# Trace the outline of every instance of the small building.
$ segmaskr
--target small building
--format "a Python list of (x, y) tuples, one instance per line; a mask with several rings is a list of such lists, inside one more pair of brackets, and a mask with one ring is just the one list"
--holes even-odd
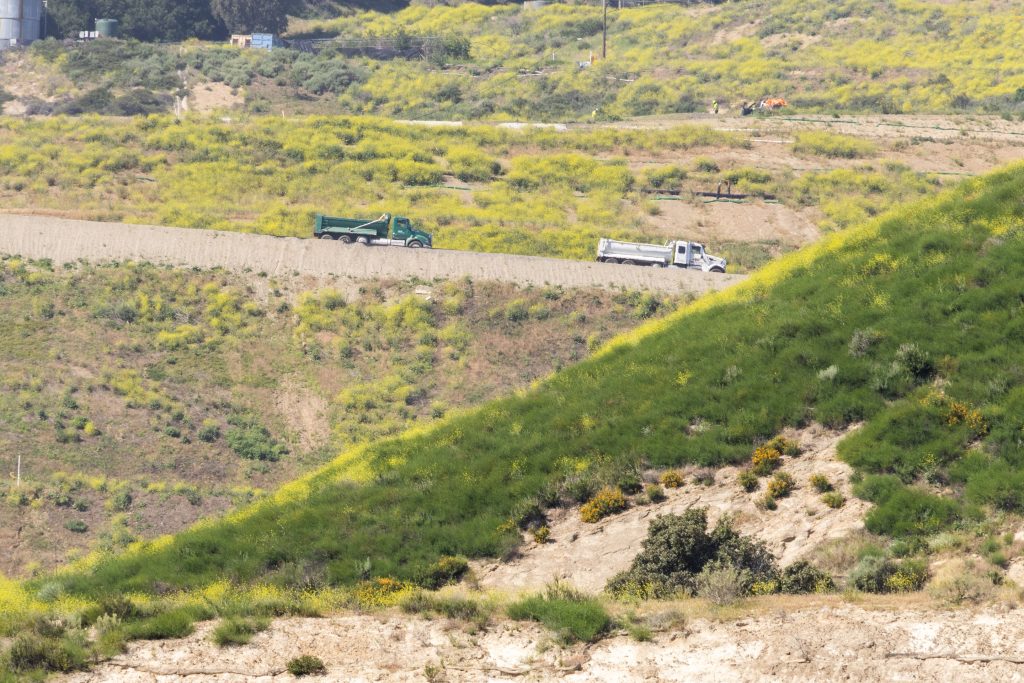
[(281, 48), (285, 46), (284, 42), (277, 35), (268, 33), (254, 33), (251, 37), (251, 48), (258, 49), (272, 50), (275, 48)]
[(230, 44), (235, 47), (244, 48), (248, 48), (252, 46), (253, 39), (253, 35), (233, 34), (230, 40)]

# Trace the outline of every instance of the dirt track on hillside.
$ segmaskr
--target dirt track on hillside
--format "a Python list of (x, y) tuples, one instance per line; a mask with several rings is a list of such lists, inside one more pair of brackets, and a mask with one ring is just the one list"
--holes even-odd
[(538, 257), (392, 247), (367, 247), (309, 239), (287, 238), (229, 232), (81, 221), (47, 217), (0, 214), (0, 253), (14, 254), (29, 258), (50, 258), (57, 264), (83, 259), (93, 262), (135, 260), (179, 266), (218, 267), (237, 272), (265, 273), (270, 276), (309, 275), (324, 279), (422, 278), (426, 280), (468, 277), (479, 280), (496, 280), (536, 286), (551, 285), (657, 291), (674, 294), (689, 292), (698, 294), (723, 288), (741, 281), (745, 276), (710, 274), (674, 269), (658, 269)]

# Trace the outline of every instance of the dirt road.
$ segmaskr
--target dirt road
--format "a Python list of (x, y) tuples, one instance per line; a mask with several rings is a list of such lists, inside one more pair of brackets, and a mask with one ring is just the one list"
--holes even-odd
[(498, 280), (521, 284), (661, 291), (670, 294), (689, 292), (697, 294), (720, 289), (741, 281), (746, 276), (710, 274), (674, 269), (658, 269), (538, 257), (453, 251), (360, 246), (308, 239), (286, 238), (229, 232), (81, 221), (47, 217), (0, 214), (0, 253), (15, 254), (30, 258), (50, 258), (57, 264), (82, 259), (95, 262), (137, 260), (180, 266), (219, 267), (238, 272), (266, 273), (271, 276), (309, 275), (324, 278), (370, 279), (419, 277), (426, 280), (468, 277), (480, 280)]

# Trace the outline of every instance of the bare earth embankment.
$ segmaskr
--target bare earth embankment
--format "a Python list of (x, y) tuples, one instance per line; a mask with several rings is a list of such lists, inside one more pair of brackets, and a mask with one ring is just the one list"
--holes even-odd
[(280, 681), (296, 680), (284, 670), (288, 660), (305, 653), (322, 658), (328, 673), (308, 680), (331, 681), (563, 681), (575, 683), (681, 681), (951, 681), (1019, 681), (1024, 675), (1024, 620), (1017, 611), (994, 608), (983, 610), (935, 611), (908, 604), (847, 604), (840, 597), (818, 598), (813, 605), (791, 610), (767, 600), (753, 616), (726, 620), (700, 617), (684, 621), (641, 643), (621, 634), (593, 644), (562, 648), (539, 626), (509, 622), (492, 623), (484, 632), (470, 632), (458, 623), (399, 614), (343, 615), (320, 619), (296, 618), (275, 621), (267, 632), (257, 634), (247, 646), (220, 649), (208, 639), (214, 623), (203, 624), (187, 639), (132, 643), (127, 653), (88, 672), (63, 678), (68, 683), (132, 683)]
[(742, 280), (745, 276), (712, 274), (676, 269), (658, 269), (539, 257), (391, 247), (369, 247), (308, 239), (286, 238), (229, 232), (69, 220), (49, 217), (0, 214), (0, 252), (32, 258), (51, 258), (56, 264), (83, 259), (94, 262), (134, 260), (179, 266), (219, 267), (238, 272), (262, 272), (272, 276), (309, 275), (327, 280), (419, 277), (426, 280), (468, 277), (480, 280), (496, 280), (536, 286), (599, 287), (697, 294), (724, 288)]

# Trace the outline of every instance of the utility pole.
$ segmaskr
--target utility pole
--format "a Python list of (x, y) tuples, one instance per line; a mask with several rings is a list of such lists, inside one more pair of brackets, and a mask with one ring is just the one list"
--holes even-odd
[(602, 62), (607, 58), (607, 22), (608, 0), (603, 0), (603, 20), (602, 43)]

